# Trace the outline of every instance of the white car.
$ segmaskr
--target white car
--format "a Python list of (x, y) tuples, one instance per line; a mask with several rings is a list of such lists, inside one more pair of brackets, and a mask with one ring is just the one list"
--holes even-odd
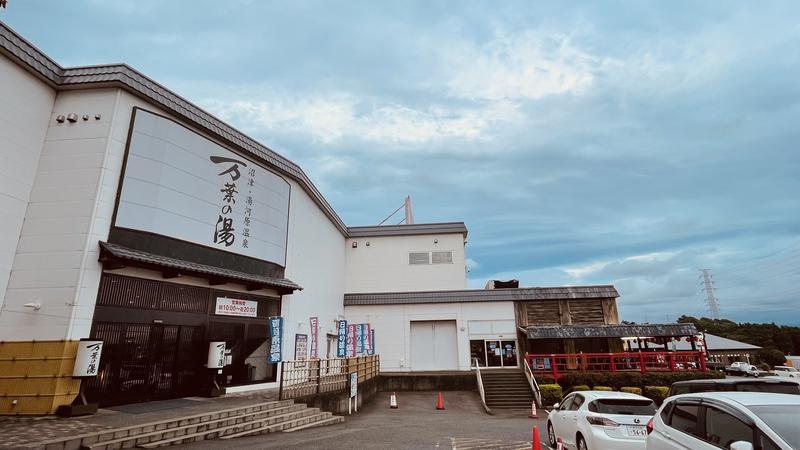
[(591, 450), (613, 449), (618, 450), (645, 450), (646, 430), (645, 426), (656, 411), (656, 407), (652, 400), (636, 394), (601, 391), (580, 391), (569, 394), (561, 403), (557, 403), (548, 415), (547, 424), (548, 439), (551, 447), (556, 448), (557, 438), (561, 438), (566, 449)]
[(680, 395), (667, 398), (651, 422), (647, 424), (649, 434), (646, 441), (646, 450), (717, 450), (721, 448), (735, 450), (785, 450), (800, 449), (800, 396), (796, 395), (758, 392), (706, 392)]
[(787, 366), (774, 366), (773, 371), (774, 375), (782, 377), (795, 378), (800, 378), (800, 371), (793, 367)]

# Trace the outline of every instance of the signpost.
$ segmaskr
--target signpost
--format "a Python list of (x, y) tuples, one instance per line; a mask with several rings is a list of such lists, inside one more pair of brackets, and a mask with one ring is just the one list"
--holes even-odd
[(357, 397), (358, 375), (357, 371), (349, 374), (350, 393), (348, 401), (348, 414), (352, 414), (352, 404), (355, 403), (355, 412), (357, 412), (357, 408), (358, 406), (357, 401)]
[(347, 320), (339, 320), (338, 323), (337, 353), (337, 357), (343, 358), (347, 356)]

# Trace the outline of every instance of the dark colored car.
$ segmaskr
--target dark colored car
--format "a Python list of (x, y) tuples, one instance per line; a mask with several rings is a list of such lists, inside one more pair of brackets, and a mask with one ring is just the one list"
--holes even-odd
[(792, 380), (772, 378), (762, 378), (758, 379), (715, 379), (682, 381), (676, 382), (671, 385), (668, 396), (683, 394), (704, 392), (725, 391), (764, 392), (772, 393), (793, 394), (800, 395), (800, 382)]

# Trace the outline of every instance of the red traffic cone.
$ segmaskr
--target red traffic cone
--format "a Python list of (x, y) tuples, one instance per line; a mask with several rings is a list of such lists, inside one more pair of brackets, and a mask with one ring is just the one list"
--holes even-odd
[(534, 425), (532, 429), (532, 434), (531, 449), (534, 450), (542, 450), (541, 448), (541, 444), (539, 436), (538, 428)]
[(538, 418), (536, 404), (535, 400), (533, 401), (532, 402), (531, 409), (530, 418)]
[(562, 438), (558, 437), (556, 440), (556, 450), (564, 450), (564, 446)]
[(396, 393), (393, 392), (390, 396), (390, 408), (393, 409), (398, 409), (398, 406), (396, 397)]
[(443, 398), (441, 392), (439, 392), (438, 395), (436, 409), (439, 410), (444, 410), (445, 408), (443, 402)]

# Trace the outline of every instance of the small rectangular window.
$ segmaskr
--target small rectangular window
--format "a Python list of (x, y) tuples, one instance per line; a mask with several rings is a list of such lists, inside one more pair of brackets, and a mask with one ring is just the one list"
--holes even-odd
[(429, 252), (410, 252), (409, 255), (409, 264), (413, 265), (430, 264)]
[(452, 251), (432, 251), (432, 260), (433, 264), (438, 264), (453, 263), (453, 258)]

